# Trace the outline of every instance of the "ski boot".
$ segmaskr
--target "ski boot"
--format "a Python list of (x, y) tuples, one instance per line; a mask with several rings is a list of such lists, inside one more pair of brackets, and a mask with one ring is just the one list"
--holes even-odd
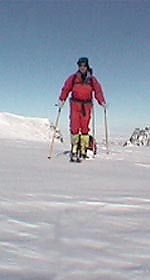
[(80, 139), (79, 134), (74, 134), (76, 135), (71, 135), (71, 146), (70, 161), (73, 162), (80, 162), (80, 156), (79, 149), (80, 143), (79, 145)]
[(87, 156), (87, 149), (89, 145), (89, 135), (81, 135), (80, 138), (80, 146), (81, 146), (80, 150), (80, 154), (81, 158), (85, 159), (89, 158)]

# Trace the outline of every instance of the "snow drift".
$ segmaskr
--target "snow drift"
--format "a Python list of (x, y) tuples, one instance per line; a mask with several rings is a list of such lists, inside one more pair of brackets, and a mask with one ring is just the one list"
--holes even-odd
[[(0, 113), (0, 138), (3, 139), (12, 139), (23, 140), (44, 142), (49, 140), (54, 129), (54, 126), (48, 119), (44, 118), (31, 118), (8, 113)], [(56, 138), (62, 140), (62, 136), (59, 130), (60, 129), (57, 129)]]

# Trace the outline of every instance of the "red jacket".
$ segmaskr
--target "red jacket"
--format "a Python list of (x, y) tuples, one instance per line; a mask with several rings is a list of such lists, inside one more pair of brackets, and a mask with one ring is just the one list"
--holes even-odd
[(98, 103), (101, 105), (106, 103), (101, 86), (97, 80), (94, 76), (91, 76), (86, 78), (86, 82), (84, 84), (82, 81), (80, 72), (76, 72), (76, 73), (70, 76), (65, 82), (60, 94), (59, 98), (61, 101), (65, 101), (67, 98), (70, 92), (72, 92), (71, 96), (72, 98), (72, 99), (80, 101), (92, 101), (92, 94), (94, 91), (94, 96)]

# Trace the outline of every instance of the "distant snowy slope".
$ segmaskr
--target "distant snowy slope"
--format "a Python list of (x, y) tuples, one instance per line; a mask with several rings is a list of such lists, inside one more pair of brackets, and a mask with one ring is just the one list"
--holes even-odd
[[(54, 126), (47, 118), (35, 118), (20, 116), (13, 114), (4, 112), (0, 112), (0, 139), (8, 139), (34, 141), (44, 142), (49, 141), (53, 132)], [(108, 141), (112, 144), (121, 145), (123, 145), (128, 136), (124, 137), (118, 136), (115, 135), (112, 140), (110, 136)], [(62, 141), (63, 137), (59, 128), (57, 129), (56, 138)], [(102, 135), (96, 138), (97, 142), (102, 142), (105, 146), (105, 139), (103, 139)]]
[(50, 131), (50, 125), (48, 119), (44, 118), (29, 118), (12, 114), (8, 113), (0, 113), (0, 138), (7, 139), (17, 139), (35, 141), (47, 141), (49, 137), (52, 130)]

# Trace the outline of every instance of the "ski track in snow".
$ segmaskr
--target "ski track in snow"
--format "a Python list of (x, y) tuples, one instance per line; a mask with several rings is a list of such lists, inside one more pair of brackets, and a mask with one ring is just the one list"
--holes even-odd
[(149, 220), (150, 206), (149, 183), (150, 176), (149, 172), (150, 158), (148, 149), (129, 148), (125, 149), (116, 145), (111, 147), (110, 153), (106, 156), (104, 147), (100, 146), (96, 159), (78, 164), (69, 163), (68, 154), (61, 154), (62, 145), (56, 145), (54, 152), (55, 157), (48, 162), (47, 157), (47, 144), (12, 141), (11, 143), (2, 141), (0, 148), (1, 157), (0, 176), (0, 260), (0, 279), (5, 280), (52, 280), (75, 280), (79, 279), (86, 280), (150, 280), (150, 240), (149, 235), (150, 229)]
[(138, 163), (135, 164), (138, 166), (145, 167), (146, 168), (150, 168), (150, 164)]

